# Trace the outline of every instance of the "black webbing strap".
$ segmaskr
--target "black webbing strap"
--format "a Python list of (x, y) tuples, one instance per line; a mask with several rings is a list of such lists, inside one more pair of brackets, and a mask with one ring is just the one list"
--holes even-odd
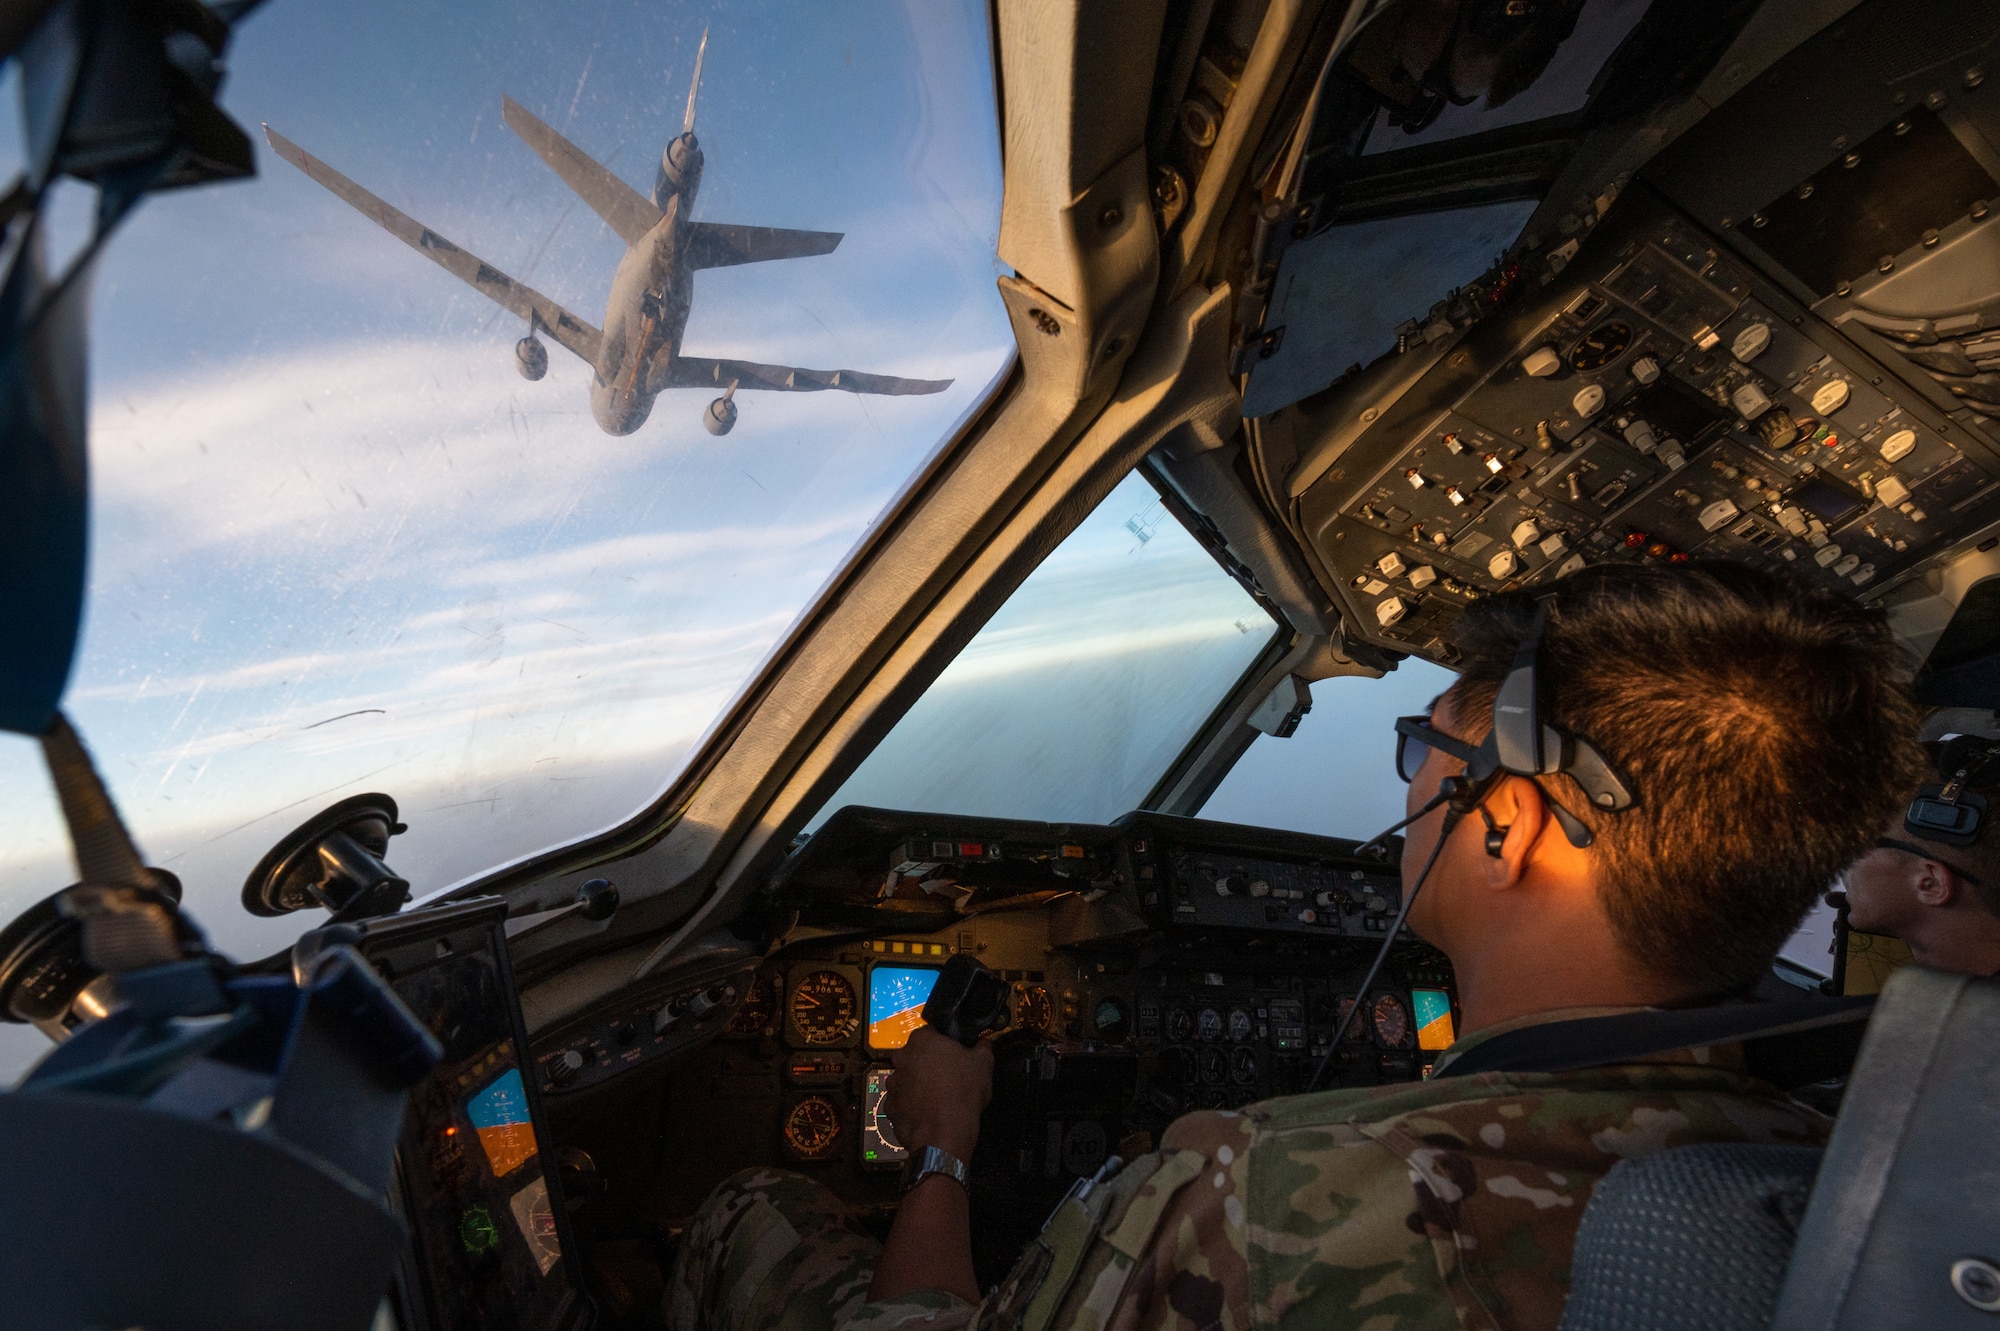
[(1541, 1024), (1495, 1035), (1447, 1063), (1435, 1076), (1454, 1077), (1486, 1072), (1561, 1072), (1626, 1063), (1649, 1056), (1703, 1046), (1741, 1044), (1750, 1074), (1785, 1089), (1847, 1075), (1876, 999), (1872, 996), (1825, 998), (1687, 1009), (1653, 1010)]

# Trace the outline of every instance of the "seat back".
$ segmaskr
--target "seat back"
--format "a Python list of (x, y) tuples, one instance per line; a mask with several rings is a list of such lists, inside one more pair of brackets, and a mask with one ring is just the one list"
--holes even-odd
[(1822, 1152), (1814, 1146), (1727, 1143), (1684, 1147), (1617, 1163), (1596, 1187), (1577, 1236), (1572, 1265), (1572, 1285), (1560, 1331), (1767, 1331)]
[(1866, 1331), (1908, 1327), (1931, 1331), (1991, 1331), (2000, 1326), (2000, 1132), (2000, 980), (1964, 977), (1907, 966), (1891, 977), (1874, 1011), (1827, 1148), (1745, 1145), (1693, 1145), (1616, 1165), (1596, 1189), (1579, 1230), (1562, 1331)]
[(2000, 1083), (2000, 981), (1946, 974), (1912, 966), (1895, 972), (1877, 1005), (1803, 1220), (1772, 1325), (1773, 1331), (1871, 1331), (1918, 1326), (1927, 1331), (1992, 1331), (2000, 1322)]

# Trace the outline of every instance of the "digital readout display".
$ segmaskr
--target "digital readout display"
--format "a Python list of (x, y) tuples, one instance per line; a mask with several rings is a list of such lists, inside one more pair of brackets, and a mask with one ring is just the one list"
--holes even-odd
[(1423, 1051), (1441, 1051), (1447, 1049), (1455, 1042), (1455, 1031), (1449, 994), (1442, 989), (1414, 989), (1412, 993), (1414, 1015), (1418, 1029), (1418, 1046)]
[(936, 968), (876, 965), (869, 973), (867, 1046), (875, 1050), (889, 1050), (904, 1047), (912, 1033), (922, 1022), (921, 1011), (941, 973)]

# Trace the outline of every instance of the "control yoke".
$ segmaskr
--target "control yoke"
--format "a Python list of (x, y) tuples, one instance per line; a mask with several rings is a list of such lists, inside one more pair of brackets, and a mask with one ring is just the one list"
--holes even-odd
[(1003, 1028), (1009, 1021), (1009, 984), (967, 953), (958, 953), (947, 961), (921, 1012), (924, 1023), (970, 1048), (986, 1033)]

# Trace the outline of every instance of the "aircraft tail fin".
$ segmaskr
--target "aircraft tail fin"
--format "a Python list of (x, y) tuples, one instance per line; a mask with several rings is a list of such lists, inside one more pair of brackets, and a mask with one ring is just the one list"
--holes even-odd
[(782, 259), (822, 255), (832, 252), (844, 237), (841, 233), (708, 223), (693, 223), (687, 254), (687, 264), (692, 269), (714, 268)]
[(698, 51), (684, 116), (682, 135), (692, 134), (696, 120), (696, 105), (709, 29), (705, 27)]
[(545, 124), (512, 99), (503, 95), (503, 120), (512, 131), (533, 149), (562, 180), (630, 246), (637, 244), (661, 220), (662, 212), (653, 203), (554, 129)]

